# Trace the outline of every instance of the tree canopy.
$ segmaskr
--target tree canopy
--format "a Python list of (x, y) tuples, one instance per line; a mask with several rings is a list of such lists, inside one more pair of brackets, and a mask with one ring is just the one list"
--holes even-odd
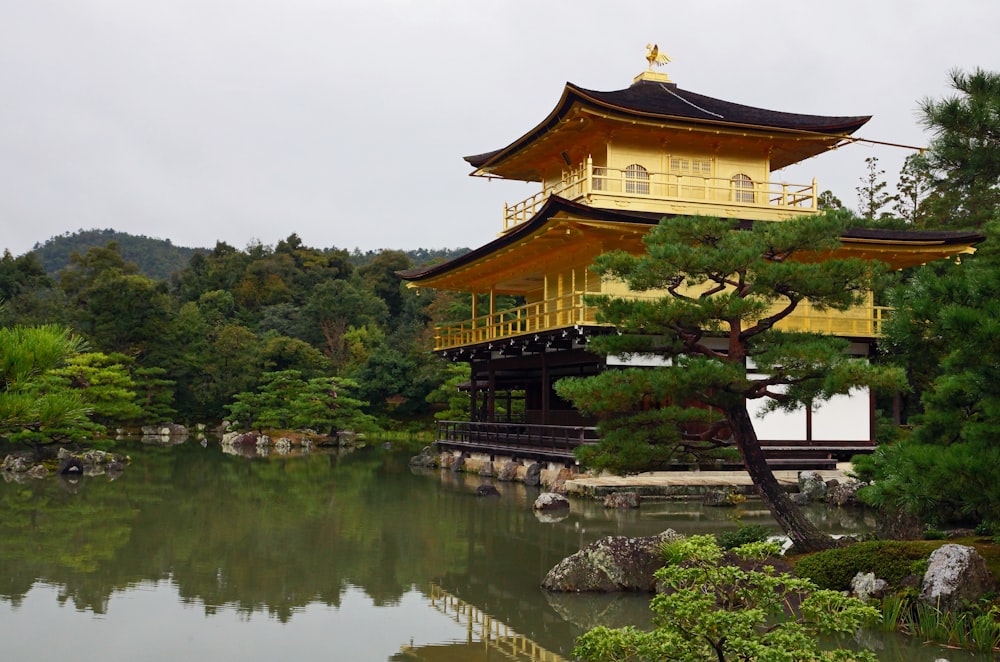
[(779, 331), (775, 326), (807, 302), (816, 310), (844, 310), (865, 302), (883, 270), (878, 264), (855, 259), (812, 259), (816, 254), (836, 248), (846, 220), (842, 213), (829, 212), (805, 219), (756, 224), (744, 231), (732, 220), (691, 217), (666, 219), (645, 236), (645, 255), (616, 252), (598, 257), (595, 268), (604, 276), (622, 280), (632, 292), (649, 293), (641, 298), (598, 297), (599, 321), (613, 323), (621, 333), (594, 338), (591, 349), (604, 354), (660, 356), (661, 367), (609, 370), (593, 377), (562, 379), (555, 388), (584, 412), (599, 415), (602, 440), (596, 450), (584, 449), (587, 465), (627, 471), (647, 469), (659, 463), (735, 448), (779, 525), (803, 549), (827, 546), (830, 541), (804, 518), (775, 479), (764, 458), (746, 403), (762, 399), (769, 409), (794, 409), (811, 406), (858, 387), (901, 387), (902, 371), (872, 365), (847, 355), (847, 340), (825, 335)]

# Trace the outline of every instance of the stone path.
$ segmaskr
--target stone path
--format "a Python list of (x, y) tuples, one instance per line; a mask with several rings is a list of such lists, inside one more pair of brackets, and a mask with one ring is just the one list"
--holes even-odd
[[(694, 496), (715, 490), (728, 488), (742, 493), (753, 494), (753, 485), (746, 471), (674, 471), (670, 472), (650, 472), (629, 476), (582, 477), (565, 481), (568, 493), (583, 496), (602, 497), (611, 492), (620, 491), (635, 491), (645, 496)], [(781, 485), (797, 490), (799, 470), (777, 470), (773, 472)], [(852, 468), (850, 463), (839, 463), (836, 470), (823, 470), (818, 472), (827, 480), (836, 479), (842, 482), (848, 481), (847, 473)]]

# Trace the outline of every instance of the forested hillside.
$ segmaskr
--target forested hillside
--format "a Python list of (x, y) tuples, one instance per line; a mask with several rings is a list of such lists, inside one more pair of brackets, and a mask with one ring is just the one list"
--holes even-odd
[[(64, 392), (79, 391), (79, 406), (92, 408), (91, 422), (106, 428), (170, 421), (215, 423), (233, 417), (245, 427), (309, 427), (322, 430), (409, 425), (427, 426), (434, 409), (427, 396), (455, 376), (455, 369), (429, 353), (434, 314), (447, 317), (456, 304), (453, 296), (407, 289), (394, 272), (416, 266), (406, 252), (389, 250), (364, 253), (306, 247), (294, 233), (273, 247), (254, 243), (242, 250), (221, 242), (209, 250), (191, 252), (189, 260), (168, 279), (152, 278), (125, 256), (118, 241), (69, 254), (65, 268), (49, 274), (35, 252), (0, 258), (0, 328), (58, 325), (85, 343), (82, 351), (36, 385), (18, 384), (16, 391), (29, 393), (26, 403), (43, 403), (42, 395), (57, 386)], [(54, 345), (62, 336), (49, 333), (16, 338), (26, 357), (42, 356), (30, 343)], [(463, 250), (416, 251), (423, 260), (442, 260)], [(29, 440), (53, 435), (52, 430), (22, 430)], [(143, 247), (170, 247), (169, 242), (144, 238)], [(81, 233), (85, 237), (123, 235), (119, 234)], [(41, 369), (21, 372), (29, 379)], [(54, 239), (47, 246), (65, 244)]]
[(110, 242), (116, 242), (125, 261), (136, 264), (142, 274), (154, 279), (163, 280), (185, 267), (193, 254), (200, 249), (175, 246), (170, 240), (130, 234), (109, 229), (81, 230), (72, 233), (68, 232), (51, 238), (42, 243), (36, 243), (32, 251), (46, 272), (53, 275), (69, 265), (73, 252), (83, 254), (92, 248), (103, 247)]
[[(73, 253), (84, 254), (92, 248), (102, 248), (115, 241), (123, 259), (136, 265), (141, 273), (155, 280), (167, 280), (175, 273), (183, 270), (196, 252), (208, 253), (209, 248), (194, 248), (175, 246), (170, 240), (131, 234), (110, 229), (79, 230), (55, 236), (42, 243), (36, 243), (32, 251), (45, 271), (53, 276), (70, 264)], [(447, 260), (467, 252), (468, 248), (446, 249), (435, 249), (419, 248), (404, 252), (415, 266)], [(362, 251), (356, 248), (349, 255), (350, 262), (357, 267), (365, 266), (374, 260), (383, 250)]]

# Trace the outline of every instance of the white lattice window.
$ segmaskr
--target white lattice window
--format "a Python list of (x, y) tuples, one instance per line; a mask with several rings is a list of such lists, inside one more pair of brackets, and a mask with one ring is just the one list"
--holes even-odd
[(749, 176), (741, 173), (733, 176), (731, 181), (733, 186), (732, 189), (733, 201), (741, 203), (754, 203), (755, 199), (754, 182)]
[(711, 176), (712, 170), (712, 161), (707, 159), (693, 159), (678, 157), (670, 157), (669, 162), (669, 169), (672, 174), (685, 175), (693, 175), (706, 177)]
[(592, 190), (597, 191), (605, 190), (605, 178), (607, 174), (607, 168), (599, 166), (594, 166), (592, 170)]
[(625, 168), (625, 192), (645, 195), (649, 195), (649, 174), (646, 168), (638, 164), (631, 164)]

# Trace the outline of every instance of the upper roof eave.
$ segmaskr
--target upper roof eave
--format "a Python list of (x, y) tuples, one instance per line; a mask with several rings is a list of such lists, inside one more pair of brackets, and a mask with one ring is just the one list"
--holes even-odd
[(557, 105), (541, 123), (505, 147), (485, 153), (463, 157), (479, 173), (503, 160), (554, 127), (577, 103), (597, 109), (661, 121), (677, 121), (716, 126), (725, 126), (760, 131), (770, 131), (801, 135), (806, 134), (834, 139), (847, 137), (870, 120), (872, 116), (816, 116), (776, 111), (733, 103), (681, 89), (674, 84), (640, 80), (626, 89), (607, 92), (589, 90), (567, 82)]

